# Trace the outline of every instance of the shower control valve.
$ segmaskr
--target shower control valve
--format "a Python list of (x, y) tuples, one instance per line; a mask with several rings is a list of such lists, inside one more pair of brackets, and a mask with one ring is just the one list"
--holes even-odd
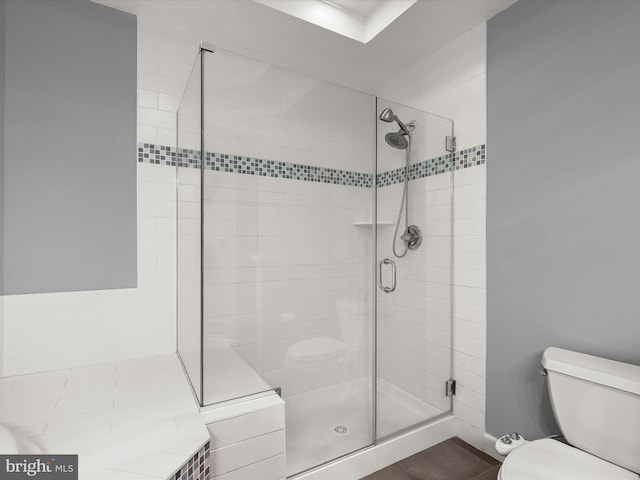
[(406, 231), (400, 238), (405, 244), (409, 250), (416, 250), (421, 245), (422, 241), (422, 233), (419, 227), (415, 225), (408, 226)]

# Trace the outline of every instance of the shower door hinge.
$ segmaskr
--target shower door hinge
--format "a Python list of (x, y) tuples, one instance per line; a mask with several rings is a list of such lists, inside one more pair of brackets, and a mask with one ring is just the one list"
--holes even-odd
[(456, 148), (456, 137), (454, 136), (446, 136), (446, 151), (451, 152), (455, 152)]
[(455, 396), (456, 392), (456, 380), (452, 379), (450, 379), (446, 381), (445, 388), (445, 392), (447, 397)]

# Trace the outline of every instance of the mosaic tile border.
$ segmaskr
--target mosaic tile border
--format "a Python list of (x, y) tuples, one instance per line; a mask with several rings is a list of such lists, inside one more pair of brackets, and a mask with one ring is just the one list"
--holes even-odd
[[(409, 179), (412, 180), (445, 173), (475, 166), (485, 164), (486, 160), (486, 145), (483, 144), (466, 149), (416, 163), (412, 164), (409, 169)], [(406, 168), (402, 167), (394, 170), (387, 171), (377, 175), (376, 184), (378, 188), (404, 182), (404, 169)]]
[(173, 475), (170, 480), (210, 480), (210, 444), (208, 441), (204, 446)]
[[(205, 152), (205, 169), (215, 171), (297, 180), (370, 188), (372, 184), (372, 175), (367, 173), (321, 167), (242, 156)], [(138, 162), (195, 168), (200, 168), (200, 152), (196, 150), (185, 150), (151, 144), (138, 144)]]
[(137, 159), (139, 163), (146, 163), (170, 166), (176, 166), (176, 161), (180, 167), (199, 168), (200, 162), (200, 152), (196, 150), (178, 149), (174, 147), (165, 146), (146, 143), (139, 143), (137, 151)]
[[(373, 183), (373, 174), (321, 167), (242, 156), (205, 152), (205, 166), (206, 170), (297, 180), (370, 188)], [(409, 179), (413, 180), (480, 165), (486, 164), (486, 145), (483, 144), (416, 163), (409, 168)], [(141, 143), (138, 146), (138, 162), (162, 165), (195, 168), (200, 168), (200, 152), (196, 150), (178, 149), (172, 147)], [(380, 173), (376, 177), (376, 184), (378, 188), (404, 182), (404, 167)]]
[(232, 155), (212, 153), (207, 152), (205, 156), (205, 168), (210, 170), (288, 179), (370, 188), (372, 183), (372, 175), (366, 173), (284, 162)]

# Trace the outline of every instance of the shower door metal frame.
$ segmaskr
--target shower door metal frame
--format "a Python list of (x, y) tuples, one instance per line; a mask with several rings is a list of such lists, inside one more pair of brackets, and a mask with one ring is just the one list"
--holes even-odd
[(205, 208), (204, 204), (205, 160), (205, 114), (204, 110), (205, 80), (205, 57), (207, 52), (213, 53), (213, 51), (206, 49), (201, 42), (200, 47), (200, 68), (201, 72), (200, 113), (201, 117), (200, 125), (201, 129), (200, 134), (200, 286), (200, 363), (200, 389), (201, 395), (200, 402), (200, 406), (204, 407), (204, 367), (204, 281), (204, 220)]

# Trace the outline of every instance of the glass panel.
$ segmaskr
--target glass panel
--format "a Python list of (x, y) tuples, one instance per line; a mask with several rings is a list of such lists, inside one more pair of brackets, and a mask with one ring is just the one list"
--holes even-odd
[[(386, 112), (388, 122), (377, 120), (377, 259), (382, 273), (380, 280), (384, 288), (396, 290), (387, 292), (379, 287), (377, 293), (377, 438), (383, 438), (451, 410), (451, 399), (445, 395), (445, 381), (451, 377), (451, 291), (452, 239), (452, 173), (447, 169), (445, 137), (452, 134), (452, 121), (382, 99), (378, 99), (377, 111), (380, 116), (387, 107), (394, 113)], [(399, 238), (395, 239), (395, 254), (392, 248), (398, 222), (397, 237), (405, 233), (407, 224), (417, 226), (421, 232), (421, 244), (417, 249), (406, 251), (405, 242)], [(405, 213), (398, 217), (403, 198), (407, 148), (397, 148), (405, 145), (410, 147), (411, 164), (406, 197), (408, 201), (408, 223), (405, 224)], [(412, 132), (409, 140), (394, 115)], [(413, 130), (410, 121), (415, 121)]]
[(204, 172), (204, 402), (208, 404), (279, 387), (286, 402), (287, 442), (287, 475), (292, 475), (373, 443), (372, 343), (372, 176), (376, 104), (372, 96), (219, 50), (206, 56), (204, 97), (206, 168)]
[(201, 214), (200, 210), (201, 166), (201, 58), (198, 54), (177, 113), (177, 256), (177, 334), (178, 352), (197, 397), (202, 403), (201, 358), (202, 343), (201, 326)]

